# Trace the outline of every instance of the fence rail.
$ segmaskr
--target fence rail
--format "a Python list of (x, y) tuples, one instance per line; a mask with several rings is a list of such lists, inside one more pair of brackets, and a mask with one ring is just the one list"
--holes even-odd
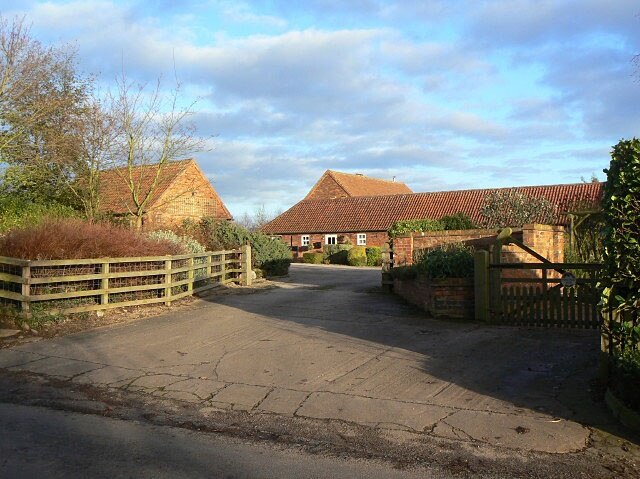
[(171, 256), (53, 260), (25, 260), (0, 256), (0, 305), (12, 305), (28, 315), (37, 310), (45, 310), (49, 312), (74, 313), (163, 302), (168, 305), (173, 301), (229, 283), (251, 285), (251, 250), (248, 245), (239, 249)]

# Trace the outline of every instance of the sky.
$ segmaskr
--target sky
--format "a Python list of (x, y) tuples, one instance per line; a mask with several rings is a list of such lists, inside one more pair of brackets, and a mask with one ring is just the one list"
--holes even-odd
[(640, 135), (640, 68), (633, 60), (640, 52), (640, 3), (636, 0), (529, 0), (482, 1), (432, 0), (379, 1), (375, 0), (276, 0), (248, 2), (224, 0), (142, 1), (85, 0), (81, 1), (0, 1), (0, 12), (6, 17), (25, 15), (33, 36), (45, 44), (75, 44), (80, 70), (94, 74), (105, 89), (124, 68), (129, 79), (152, 86), (159, 77), (167, 88), (173, 87), (174, 73), (181, 82), (184, 105), (195, 101), (192, 118), (198, 135), (207, 138), (207, 148), (194, 156), (236, 219), (263, 206), (269, 213), (285, 210), (300, 200), (327, 169), (402, 181), (416, 192), (579, 182), (594, 175), (603, 180), (612, 146), (621, 139)]

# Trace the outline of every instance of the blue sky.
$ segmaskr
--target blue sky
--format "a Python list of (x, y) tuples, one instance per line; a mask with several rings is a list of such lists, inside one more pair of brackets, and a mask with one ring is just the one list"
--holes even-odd
[(578, 182), (595, 174), (603, 180), (610, 149), (619, 139), (640, 136), (640, 73), (631, 60), (640, 52), (640, 2), (627, 0), (412, 1), (334, 0), (233, 2), (223, 0), (135, 2), (101, 0), (0, 2), (3, 16), (26, 15), (34, 37), (47, 44), (75, 43), (81, 69), (96, 74), (103, 85), (110, 85), (124, 63), (128, 76), (141, 82), (172, 78), (174, 57), (178, 76), (184, 87), (186, 103), (198, 99), (193, 117), (200, 135), (210, 138), (210, 150), (195, 155), (198, 161), (236, 218), (263, 205), (269, 211), (283, 210), (300, 200), (327, 168), (403, 181), (416, 191)]

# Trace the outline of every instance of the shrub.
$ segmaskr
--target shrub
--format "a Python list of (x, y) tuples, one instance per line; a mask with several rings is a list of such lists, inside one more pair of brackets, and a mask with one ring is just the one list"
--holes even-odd
[(323, 253), (315, 252), (307, 252), (302, 255), (303, 259), (303, 263), (312, 264), (322, 264), (323, 262)]
[(442, 225), (444, 230), (462, 230), (473, 229), (477, 227), (473, 222), (470, 217), (459, 211), (457, 214), (444, 216), (438, 220)]
[(627, 350), (620, 354), (612, 363), (610, 382), (610, 386), (613, 392), (624, 404), (640, 413), (640, 387), (637, 386), (640, 384), (640, 350)]
[(323, 262), (329, 264), (333, 264), (348, 265), (348, 252), (353, 246), (346, 244), (338, 244), (334, 245), (323, 245)]
[(417, 232), (436, 231), (443, 230), (443, 224), (436, 220), (426, 219), (420, 220), (405, 220), (396, 222), (389, 228), (388, 233), (391, 238), (393, 238), (405, 234), (413, 232)]
[(382, 256), (380, 247), (367, 247), (366, 250), (367, 266), (382, 266)]
[(347, 261), (350, 266), (366, 266), (367, 263), (366, 248), (362, 246), (355, 246), (350, 249), (347, 254)]
[(203, 218), (200, 223), (200, 236), (201, 242), (205, 245), (208, 250), (213, 251), (237, 248), (245, 244), (249, 241), (249, 231), (233, 222), (211, 218)]
[[(603, 202), (603, 206), (606, 224), (604, 246), (605, 269), (601, 285), (603, 302), (606, 307), (612, 309), (619, 321), (630, 323), (633, 315), (637, 315), (640, 302), (640, 139), (635, 138), (631, 140), (621, 140), (612, 151), (610, 165), (607, 172)], [(619, 328), (621, 332), (619, 339), (622, 346), (637, 347), (633, 329)], [(640, 326), (636, 326), (635, 334), (640, 335)]]
[(461, 243), (455, 243), (442, 246), (434, 249), (421, 251), (414, 259), (417, 272), (433, 279), (444, 278), (463, 278), (473, 276), (474, 270), (474, 258), (473, 249), (468, 247)]
[(282, 276), (288, 274), (292, 256), (290, 249), (286, 244), (277, 238), (273, 238), (261, 232), (251, 233), (248, 238), (252, 248), (252, 261), (253, 265), (263, 270), (266, 276)]
[(157, 230), (147, 234), (148, 237), (155, 240), (171, 242), (183, 248), (188, 253), (203, 253), (207, 250), (196, 240), (187, 236), (179, 236), (171, 230)]
[(116, 257), (154, 256), (185, 253), (181, 247), (171, 242), (152, 239), (133, 230), (104, 223), (91, 223), (76, 219), (56, 219), (54, 220), (44, 220), (37, 225), (13, 230), (0, 240), (0, 255), (32, 260)]
[(490, 192), (485, 198), (482, 205), (480, 211), (482, 218), (482, 226), (486, 228), (494, 228), (510, 226), (520, 227), (525, 224), (534, 222), (545, 223), (549, 223), (553, 222), (554, 216), (554, 207), (548, 200), (529, 196), (514, 189), (507, 189)]
[(78, 216), (78, 212), (70, 207), (56, 203), (52, 203), (45, 205), (27, 201), (14, 197), (0, 197), (0, 233), (18, 228), (22, 228), (34, 225), (45, 219), (60, 218), (70, 218)]
[(391, 276), (395, 279), (415, 279), (418, 273), (417, 268), (413, 265), (411, 266), (406, 266), (394, 267), (390, 271)]

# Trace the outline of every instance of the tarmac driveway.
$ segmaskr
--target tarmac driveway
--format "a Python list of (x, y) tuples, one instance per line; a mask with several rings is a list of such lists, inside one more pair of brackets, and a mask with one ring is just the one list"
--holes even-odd
[(195, 403), (201, 408), (234, 409), (351, 422), (389, 430), (402, 430), (467, 441), (477, 441), (510, 448), (561, 453), (585, 448), (591, 425), (609, 421), (602, 408), (589, 400), (588, 385), (597, 368), (598, 334), (593, 331), (532, 330), (429, 319), (394, 296), (379, 291), (379, 269), (294, 264), (289, 277), (271, 290), (202, 299), (193, 309), (126, 324), (0, 350), (0, 367), (66, 378), (74, 382), (127, 389)]

